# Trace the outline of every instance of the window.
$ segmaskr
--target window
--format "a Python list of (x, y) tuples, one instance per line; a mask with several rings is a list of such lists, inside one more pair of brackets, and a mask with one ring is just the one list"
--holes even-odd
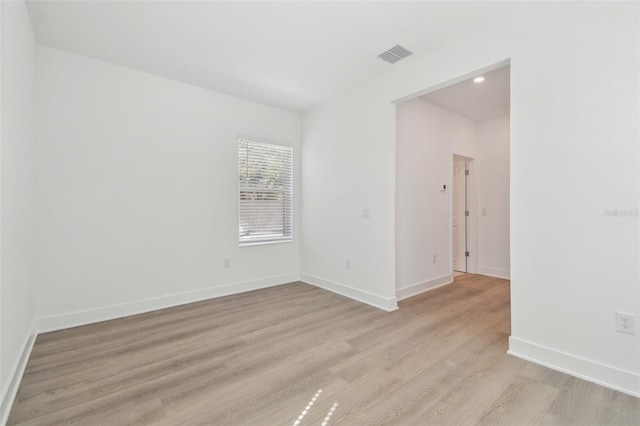
[(257, 142), (245, 139), (238, 139), (239, 172), (239, 244), (244, 245), (288, 241), (292, 241), (292, 148), (288, 147)]

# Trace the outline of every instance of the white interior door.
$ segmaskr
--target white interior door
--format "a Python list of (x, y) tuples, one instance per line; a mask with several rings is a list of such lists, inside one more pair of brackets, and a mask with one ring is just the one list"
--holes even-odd
[(466, 160), (454, 157), (454, 162), (453, 167), (454, 171), (453, 176), (453, 206), (452, 210), (453, 214), (453, 270), (467, 273), (466, 256), (466, 177), (465, 173), (466, 169)]

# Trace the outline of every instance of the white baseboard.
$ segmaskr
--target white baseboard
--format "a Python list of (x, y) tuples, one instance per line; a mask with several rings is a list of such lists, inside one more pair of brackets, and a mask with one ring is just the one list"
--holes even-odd
[(342, 284), (330, 281), (308, 274), (302, 273), (300, 279), (303, 282), (341, 295), (389, 312), (398, 309), (396, 297), (391, 298), (387, 298)]
[(0, 425), (5, 425), (8, 419), (13, 403), (15, 399), (23, 376), (37, 336), (36, 329), (36, 322), (34, 321), (31, 326), (27, 337), (25, 341), (21, 355), (16, 361), (12, 370), (11, 369), (12, 374), (8, 383), (7, 387), (3, 390), (0, 408)]
[(54, 331), (104, 321), (176, 306), (240, 293), (298, 281), (300, 277), (298, 273), (293, 273), (225, 285), (187, 292), (132, 302), (86, 310), (37, 319), (37, 329), (39, 333)]
[(423, 282), (415, 284), (405, 288), (397, 289), (396, 294), (398, 300), (402, 300), (439, 287), (453, 283), (453, 277), (452, 273), (447, 275), (443, 276)]
[(516, 357), (524, 359), (567, 374), (640, 398), (640, 374), (632, 372), (550, 348), (511, 336), (509, 340), (509, 349), (507, 353)]
[(509, 270), (494, 268), (479, 266), (477, 272), (478, 274), (504, 279), (510, 279), (510, 272)]

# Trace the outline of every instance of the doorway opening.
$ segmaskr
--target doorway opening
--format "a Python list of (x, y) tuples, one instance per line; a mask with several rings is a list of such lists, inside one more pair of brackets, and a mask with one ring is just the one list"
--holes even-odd
[(467, 274), (465, 280), (477, 283), (489, 282), (486, 277), (510, 279), (510, 163), (510, 64), (505, 61), (396, 101), (396, 296), (400, 300), (453, 282), (458, 274)]

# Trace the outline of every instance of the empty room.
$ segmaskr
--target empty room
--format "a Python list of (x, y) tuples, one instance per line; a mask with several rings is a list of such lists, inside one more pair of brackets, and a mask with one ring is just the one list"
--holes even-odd
[(640, 343), (637, 318), (640, 308), (640, 10), (639, 2), (275, 1), (0, 1), (0, 425), (6, 425), (446, 425), (640, 425)]

